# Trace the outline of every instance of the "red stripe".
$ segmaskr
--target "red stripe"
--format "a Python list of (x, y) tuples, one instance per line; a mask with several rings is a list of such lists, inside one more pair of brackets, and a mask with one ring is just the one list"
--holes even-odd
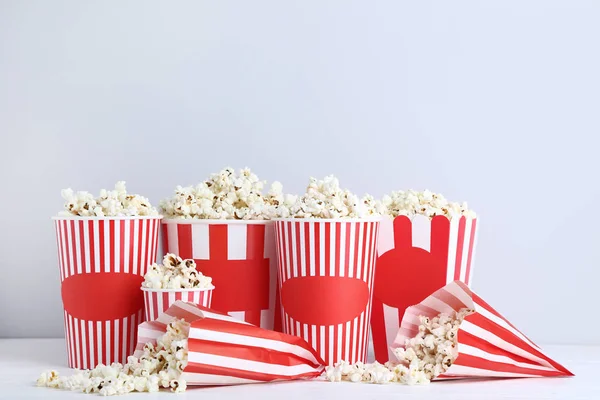
[(341, 254), (343, 250), (341, 246), (341, 227), (342, 223), (338, 222), (335, 222), (335, 246), (334, 259), (334, 263), (331, 267), (333, 271), (333, 276), (340, 276), (341, 260)]
[(126, 260), (124, 259), (125, 255), (124, 254), (124, 250), (126, 245), (125, 230), (125, 224), (129, 222), (125, 220), (124, 220), (119, 221), (120, 236), (119, 234), (120, 240), (120, 245), (119, 252), (120, 260), (119, 258), (120, 266), (120, 271), (123, 272), (125, 271)]
[(281, 310), (280, 295), (279, 288), (279, 284), (276, 290), (276, 295), (274, 315), (274, 330), (280, 332), (284, 329), (282, 327)]
[[(192, 228), (191, 224), (177, 224), (178, 249), (179, 253), (178, 255), (183, 259), (193, 259), (192, 250)], [(212, 251), (211, 256), (212, 258)]]
[(303, 374), (299, 374), (291, 376), (271, 374), (228, 368), (212, 365), (200, 364), (189, 361), (186, 371), (195, 373), (226, 376), (266, 382), (277, 380), (284, 380), (314, 377), (321, 375), (322, 371), (320, 370)]
[(134, 242), (135, 228), (135, 220), (131, 220), (126, 222), (130, 225), (129, 228), (129, 235), (128, 242), (127, 246), (129, 247), (129, 258), (127, 262), (129, 263), (129, 273), (134, 273), (133, 267), (134, 263), (134, 246), (135, 240)]
[(439, 290), (430, 295), (435, 298), (445, 303), (455, 310), (459, 310), (462, 308), (466, 308), (470, 306), (465, 304), (461, 300), (456, 297), (449, 292), (445, 290)]
[[(150, 239), (151, 221), (149, 220), (145, 220), (147, 225), (145, 241), (146, 245), (146, 252), (144, 255), (144, 260), (145, 260), (140, 269), (140, 275), (145, 275), (149, 262), (148, 258), (150, 257), (149, 251), (150, 243)], [(142, 240), (144, 239), (143, 237)]]
[(88, 332), (90, 344), (90, 355), (94, 354), (93, 355), (94, 362), (89, 364), (91, 369), (95, 368), (97, 364), (99, 364), (98, 356), (97, 339), (97, 332), (96, 321), (92, 321), (92, 329)]
[(78, 274), (78, 265), (77, 256), (78, 250), (76, 245), (75, 234), (75, 221), (71, 219), (70, 223), (71, 227), (71, 250), (73, 254), (73, 268), (74, 274)]
[(325, 240), (324, 241), (325, 263), (324, 270), (325, 276), (329, 276), (330, 274), (331, 265), (330, 260), (331, 244), (330, 246), (331, 240), (331, 224), (329, 223), (323, 223), (324, 227)]
[(406, 216), (399, 216), (394, 219), (393, 223), (394, 239), (394, 248), (407, 248), (412, 246), (412, 223), (410, 219)]
[(81, 257), (81, 264), (82, 273), (86, 273), (86, 263), (85, 258), (86, 251), (85, 247), (84, 226), (84, 221), (80, 219), (78, 226), (80, 241), (80, 249), (79, 249)]
[(454, 363), (456, 365), (461, 365), (490, 371), (512, 373), (526, 374), (536, 376), (544, 376), (548, 377), (553, 376), (559, 376), (566, 375), (562, 372), (558, 371), (543, 371), (535, 369), (516, 366), (511, 364), (492, 361), (474, 356), (465, 354), (461, 354)]
[(59, 269), (61, 282), (63, 281), (65, 277), (64, 272), (64, 263), (62, 255), (62, 236), (61, 221), (55, 221), (55, 227), (57, 230), (56, 234), (57, 242), (58, 259), (59, 263)]
[(477, 219), (473, 219), (472, 221), (472, 225), (471, 229), (470, 238), (469, 250), (467, 262), (465, 282), (468, 286), (470, 283), (471, 265), (474, 248), (474, 244), (477, 225)]
[(301, 267), (302, 266), (301, 259), (302, 254), (301, 253), (301, 248), (300, 244), (303, 239), (300, 233), (300, 229), (302, 222), (294, 222), (294, 227), (296, 234), (296, 240), (295, 244), (296, 248), (296, 259), (294, 260), (295, 276), (302, 276)]
[(127, 327), (125, 323), (125, 319), (121, 317), (119, 325), (118, 340), (118, 355), (120, 359), (120, 360), (117, 361), (121, 363), (126, 363), (126, 359), (123, 359), (124, 349), (123, 342), (123, 338), (127, 331)]
[(540, 365), (540, 363), (512, 353), (500, 348), (497, 346), (486, 341), (485, 340), (468, 332), (462, 331), (460, 333), (460, 341), (461, 345), (465, 345), (477, 348), (488, 353), (507, 357), (516, 362), (534, 365)]
[(314, 270), (314, 265), (311, 259), (311, 250), (314, 251), (314, 248), (318, 246), (317, 244), (311, 246), (310, 235), (310, 229), (311, 225), (313, 226), (315, 225), (309, 222), (304, 222), (304, 238), (303, 238), (305, 245), (305, 252), (304, 254), (306, 270), (306, 276), (312, 276), (317, 275), (315, 269), (315, 274), (311, 274), (311, 266)]
[(448, 267), (447, 263), (450, 237), (450, 220), (445, 216), (435, 216), (431, 222), (430, 249), (430, 253), (439, 260), (443, 260), (444, 270), (444, 282), (446, 279), (446, 271)]
[[(353, 261), (354, 268), (353, 273), (353, 277), (360, 279), (358, 271), (359, 271), (359, 260), (358, 256), (359, 248), (359, 242), (361, 234), (360, 228), (364, 225), (362, 223), (358, 223), (356, 224), (355, 225), (355, 241), (353, 244), (354, 248)], [(360, 270), (362, 271), (362, 267)]]
[(210, 260), (227, 260), (227, 244), (228, 240), (227, 225), (209, 225), (209, 242)]
[(70, 317), (69, 321), (69, 325), (71, 344), (72, 359), (73, 367), (77, 367), (77, 359), (78, 359), (77, 355), (76, 346), (76, 337), (74, 327), (74, 318)]
[(320, 245), (320, 239), (321, 241), (320, 234), (321, 236), (320, 229), (321, 223), (317, 222), (313, 223), (314, 229), (314, 238), (315, 244), (314, 248), (315, 256), (315, 276), (320, 276), (320, 271), (321, 265), (320, 261), (321, 253), (323, 250)]
[(99, 236), (98, 234), (99, 242), (99, 260), (100, 264), (99, 268), (100, 272), (104, 272), (105, 270), (105, 253), (104, 249), (105, 245), (105, 237), (104, 232), (105, 226), (105, 221), (103, 220), (99, 220), (98, 223), (98, 230)]
[(110, 233), (110, 259), (109, 263), (111, 267), (110, 270), (112, 272), (116, 272), (116, 266), (114, 262), (115, 258), (115, 250), (116, 244), (115, 239), (116, 233), (115, 220), (111, 220), (109, 221)]
[(261, 310), (246, 310), (244, 315), (245, 319), (246, 320), (244, 321), (257, 326), (260, 326), (261, 318)]
[[(385, 363), (388, 359), (387, 341), (386, 336), (384, 312), (383, 303), (378, 298), (374, 297), (372, 302), (371, 319), (371, 328), (374, 340), (373, 343), (375, 359), (380, 363)], [(399, 310), (399, 315), (404, 314), (404, 310)], [(385, 340), (377, 340), (374, 338), (382, 338)]]
[(135, 237), (138, 241), (137, 267), (135, 271), (134, 272), (141, 275), (141, 271), (143, 271), (142, 265), (143, 265), (142, 245), (143, 239), (142, 237), (144, 220), (138, 220), (137, 225), (138, 228)]
[(461, 267), (463, 250), (464, 245), (465, 229), (466, 220), (464, 216), (461, 216), (459, 221), (458, 232), (457, 244), (456, 259), (454, 274), (454, 280), (459, 280), (460, 278)]
[(90, 341), (91, 333), (89, 330), (89, 326), (88, 321), (83, 321), (83, 324), (85, 328), (86, 333), (85, 337), (86, 349), (86, 363), (84, 367), (84, 368), (89, 369), (94, 367), (92, 366), (91, 365), (91, 360), (92, 342)]
[(166, 223), (162, 223), (162, 235), (163, 249), (164, 253), (169, 253), (169, 247), (168, 230), (168, 226)]
[(262, 224), (258, 224), (254, 225), (250, 224), (247, 227), (246, 259), (264, 259), (265, 247), (265, 238), (266, 226)]
[(88, 221), (89, 239), (89, 248), (88, 250), (90, 254), (90, 269), (91, 273), (94, 273), (96, 268), (95, 261), (95, 240), (97, 240), (95, 237), (94, 227), (93, 220), (89, 220), (91, 221)]

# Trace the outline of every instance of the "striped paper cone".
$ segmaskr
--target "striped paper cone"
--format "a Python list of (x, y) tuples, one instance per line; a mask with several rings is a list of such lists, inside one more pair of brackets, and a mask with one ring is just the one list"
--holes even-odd
[(275, 312), (277, 300), (277, 272), (273, 226), (271, 221), (190, 220), (176, 219), (164, 219), (162, 223), (163, 243), (166, 252), (174, 253), (185, 259), (194, 259), (197, 265), (197, 270), (213, 278), (213, 283), (218, 289), (213, 295), (212, 308), (263, 328), (281, 330), (281, 323)]
[(343, 359), (352, 363), (366, 360), (367, 353), (374, 267), (379, 226), (378, 220), (323, 220), (287, 219), (276, 221), (276, 229), (283, 328), (285, 333), (302, 337), (318, 352), (329, 366)]
[(153, 289), (142, 287), (144, 293), (145, 315), (145, 319), (149, 321), (155, 320), (172, 305), (179, 300), (199, 305), (210, 308), (212, 301), (212, 295), (214, 287), (201, 289)]
[(573, 376), (571, 372), (544, 354), (542, 350), (499, 313), (460, 281), (454, 281), (439, 289), (418, 304), (407, 309), (402, 320), (401, 327), (392, 347), (401, 347), (407, 338), (414, 337), (418, 331), (419, 314), (432, 318), (442, 312), (449, 313), (465, 308), (474, 309), (474, 313), (466, 317), (461, 324), (457, 334), (458, 344), (458, 356), (453, 365), (440, 378), (493, 377), (538, 377)]
[(293, 336), (260, 328), (227, 315), (204, 307), (180, 301), (176, 301), (166, 312), (161, 314), (156, 321), (146, 322), (140, 325), (136, 353), (137, 358), (142, 355), (144, 345), (150, 342), (156, 344), (158, 338), (166, 332), (166, 325), (177, 318), (182, 318), (191, 324), (188, 335), (188, 362), (181, 377), (190, 385), (228, 385), (311, 378), (319, 376), (324, 371), (323, 361), (303, 339)]
[(54, 218), (56, 232), (67, 349), (69, 367), (81, 369), (93, 368), (100, 363), (125, 362), (127, 357), (133, 353), (138, 324), (144, 321), (143, 298), (140, 286), (149, 264), (156, 260), (160, 217), (134, 217), (108, 218), (88, 217)]
[(476, 244), (478, 220), (464, 217), (449, 219), (444, 216), (437, 216), (431, 219), (425, 216), (417, 215), (412, 220), (405, 216), (398, 216), (394, 220), (387, 218), (381, 222), (380, 235), (377, 249), (378, 255), (373, 298), (371, 325), (374, 353), (377, 361), (383, 363), (394, 358), (389, 347), (394, 340), (406, 308), (417, 303), (434, 291), (455, 280), (460, 280), (469, 285), (472, 277)]

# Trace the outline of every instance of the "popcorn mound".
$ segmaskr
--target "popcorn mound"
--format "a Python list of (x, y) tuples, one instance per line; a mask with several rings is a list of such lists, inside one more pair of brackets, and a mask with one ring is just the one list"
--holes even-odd
[(357, 196), (346, 189), (340, 189), (339, 181), (334, 175), (328, 175), (322, 181), (311, 177), (305, 193), (291, 206), (289, 214), (295, 218), (321, 218), (325, 219), (344, 218), (360, 218), (379, 215), (383, 209), (380, 203), (375, 201), (373, 197), (368, 195), (361, 201)]
[(211, 277), (204, 276), (201, 272), (196, 270), (196, 264), (193, 259), (188, 259), (182, 260), (179, 256), (169, 253), (164, 256), (162, 265), (154, 264), (149, 267), (148, 271), (144, 277), (142, 287), (154, 289), (190, 289), (195, 288), (200, 289), (207, 288), (214, 288)]
[(460, 325), (466, 316), (474, 312), (470, 309), (463, 309), (450, 315), (442, 313), (432, 319), (420, 315), (419, 333), (413, 338), (406, 340), (405, 348), (395, 348), (394, 353), (400, 363), (388, 362), (382, 365), (376, 362), (371, 364), (358, 363), (351, 365), (344, 361), (326, 368), (326, 378), (332, 382), (346, 381), (355, 382), (366, 382), (382, 384), (394, 382), (411, 385), (416, 384), (425, 384), (447, 371), (454, 362), (458, 356), (458, 342), (457, 335)]
[(444, 215), (449, 218), (463, 215), (469, 218), (476, 218), (476, 213), (469, 209), (466, 202), (461, 203), (449, 202), (443, 195), (434, 193), (428, 190), (420, 192), (412, 190), (407, 191), (394, 191), (389, 195), (385, 195), (382, 199), (383, 206), (387, 209), (385, 214), (395, 217), (402, 215), (411, 217), (419, 214), (432, 218), (438, 215)]
[(74, 192), (71, 188), (61, 190), (61, 195), (66, 202), (64, 207), (66, 211), (59, 212), (59, 215), (64, 216), (100, 217), (131, 216), (151, 216), (158, 215), (158, 211), (151, 205), (148, 199), (136, 194), (127, 194), (126, 187), (124, 181), (120, 181), (115, 184), (115, 189), (111, 191), (103, 189), (100, 191), (100, 195), (96, 198), (88, 192), (84, 191)]
[(157, 345), (148, 342), (144, 347), (144, 353), (139, 359), (133, 356), (128, 357), (127, 364), (114, 363), (109, 366), (101, 364), (91, 370), (80, 371), (74, 375), (67, 377), (60, 377), (56, 371), (48, 371), (41, 374), (37, 381), (37, 386), (65, 389), (87, 393), (98, 393), (105, 396), (126, 394), (132, 392), (156, 392), (161, 388), (169, 388), (174, 392), (184, 392), (187, 386), (185, 380), (179, 379), (180, 375), (187, 364), (187, 336), (189, 329), (189, 324), (183, 320), (176, 320), (167, 325), (167, 332), (157, 341)]
[(256, 175), (247, 168), (241, 169), (237, 175), (233, 168), (226, 168), (218, 173), (211, 175), (209, 179), (195, 186), (189, 186), (185, 187), (177, 186), (173, 197), (160, 203), (161, 210), (167, 218), (194, 219), (225, 219), (248, 220), (269, 220), (281, 214), (286, 215), (290, 205), (296, 201), (296, 196), (282, 194), (282, 183), (274, 182), (266, 196), (262, 194), (265, 181), (260, 181)]

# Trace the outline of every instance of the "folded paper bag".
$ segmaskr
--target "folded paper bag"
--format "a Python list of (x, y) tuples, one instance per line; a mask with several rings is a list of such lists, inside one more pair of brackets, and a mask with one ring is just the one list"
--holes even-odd
[(135, 355), (139, 357), (143, 352), (144, 345), (149, 342), (153, 343), (166, 332), (167, 324), (176, 319), (183, 319), (190, 324), (188, 339), (188, 363), (181, 376), (189, 385), (227, 385), (311, 378), (321, 375), (324, 369), (324, 362), (316, 352), (302, 338), (260, 328), (227, 315), (196, 304), (177, 301), (154, 321), (142, 323), (138, 329), (138, 339)]
[(569, 370), (546, 355), (542, 350), (492, 307), (472, 291), (462, 281), (453, 281), (435, 292), (420, 303), (407, 309), (402, 320), (400, 329), (392, 346), (394, 348), (403, 347), (406, 339), (414, 337), (418, 333), (419, 316), (426, 316), (432, 318), (441, 313), (450, 314), (465, 307), (475, 311), (466, 317), (461, 324), (457, 334), (458, 346), (458, 356), (450, 367), (439, 379), (449, 378), (520, 377), (539, 377), (574, 376)]

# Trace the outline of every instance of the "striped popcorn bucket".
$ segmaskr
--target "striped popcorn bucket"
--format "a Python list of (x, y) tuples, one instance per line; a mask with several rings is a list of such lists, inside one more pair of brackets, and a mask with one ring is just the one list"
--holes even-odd
[(281, 330), (281, 323), (275, 311), (277, 300), (277, 272), (273, 225), (271, 221), (256, 221), (177, 219), (164, 219), (162, 223), (163, 245), (166, 252), (177, 254), (184, 259), (193, 259), (197, 265), (197, 270), (213, 279), (213, 283), (218, 289), (214, 294), (212, 300), (212, 308), (239, 319), (267, 329)]
[(203, 306), (209, 308), (211, 307), (212, 294), (214, 287), (210, 288), (196, 289), (154, 289), (141, 287), (144, 294), (145, 316), (145, 320), (152, 321), (157, 319), (161, 313), (165, 312), (169, 307), (179, 300)]
[(56, 232), (67, 350), (69, 367), (81, 369), (93, 368), (100, 363), (125, 362), (127, 357), (134, 352), (138, 324), (144, 321), (144, 302), (140, 287), (148, 266), (155, 261), (157, 254), (159, 225), (161, 217), (55, 217)]
[(393, 219), (387, 218), (382, 221), (378, 248), (377, 269), (375, 279), (371, 323), (373, 345), (375, 357), (378, 362), (383, 363), (393, 358), (390, 347), (394, 340), (406, 308), (419, 302), (434, 291), (455, 280), (460, 280), (469, 285), (472, 277), (476, 243), (478, 220), (464, 217), (449, 219), (443, 215), (430, 218), (417, 214), (412, 220), (406, 216), (400, 216)]
[(545, 354), (542, 350), (492, 307), (460, 281), (454, 281), (439, 289), (418, 304), (407, 309), (402, 320), (401, 327), (393, 344), (394, 348), (404, 346), (405, 339), (413, 337), (417, 334), (420, 314), (431, 318), (442, 312), (449, 313), (465, 308), (472, 308), (475, 312), (464, 319), (459, 328), (457, 336), (458, 344), (458, 356), (453, 364), (439, 379), (496, 377), (500, 378), (523, 377), (540, 377), (573, 376), (571, 372)]
[(324, 369), (323, 361), (303, 339), (277, 332), (260, 328), (222, 313), (194, 304), (177, 301), (165, 312), (161, 314), (157, 320), (145, 322), (139, 326), (138, 341), (134, 355), (140, 357), (143, 353), (143, 348), (146, 343), (155, 343), (166, 331), (166, 325), (176, 319), (183, 319), (191, 324), (188, 334), (188, 362), (181, 376), (188, 386), (205, 386), (242, 384), (313, 378), (321, 375)]
[(379, 219), (345, 219), (335, 220), (305, 219), (284, 219), (276, 221), (276, 228), (283, 329), (285, 333), (302, 337), (318, 352), (329, 366), (343, 359), (352, 363), (366, 362), (376, 250), (379, 228)]

